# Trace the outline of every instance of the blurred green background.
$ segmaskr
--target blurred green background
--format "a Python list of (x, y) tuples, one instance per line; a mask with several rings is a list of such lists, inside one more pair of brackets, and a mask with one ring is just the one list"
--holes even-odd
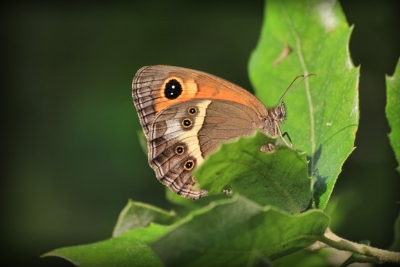
[[(165, 199), (165, 188), (156, 179), (139, 144), (137, 136), (140, 126), (131, 97), (131, 81), (136, 71), (142, 66), (156, 64), (176, 65), (202, 70), (224, 78), (251, 90), (247, 74), (248, 58), (258, 39), (263, 16), (264, 1), (158, 1), (149, 1), (83, 3), (76, 1), (7, 3), (2, 9), (3, 52), (5, 61), (3, 95), (4, 122), (3, 137), (4, 156), (2, 172), (1, 199), (3, 258), (11, 266), (71, 266), (66, 261), (54, 258), (39, 259), (39, 255), (59, 247), (89, 243), (109, 238), (119, 213), (129, 198), (170, 209), (171, 205)], [(361, 119), (356, 141), (357, 148), (345, 164), (333, 194), (333, 223), (335, 232), (354, 241), (370, 239), (373, 246), (387, 248), (393, 240), (393, 223), (399, 212), (400, 175), (394, 170), (398, 166), (386, 135), (390, 132), (385, 115), (385, 90), (384, 75), (393, 73), (400, 54), (399, 1), (365, 1), (345, 0), (341, 4), (350, 24), (356, 24), (349, 46), (354, 64), (361, 65), (360, 103)]]

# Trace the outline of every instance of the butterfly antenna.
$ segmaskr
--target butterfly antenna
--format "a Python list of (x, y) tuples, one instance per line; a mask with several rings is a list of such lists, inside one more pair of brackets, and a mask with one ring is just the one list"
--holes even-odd
[[(284, 93), (279, 100), (277, 104), (277, 107), (281, 106), (285, 97), (289, 93), (294, 89), (302, 82), (306, 79), (311, 76), (318, 76), (315, 74), (309, 74), (305, 76), (304, 75), (300, 75), (296, 76)], [(295, 83), (298, 79), (302, 79), (296, 83)]]

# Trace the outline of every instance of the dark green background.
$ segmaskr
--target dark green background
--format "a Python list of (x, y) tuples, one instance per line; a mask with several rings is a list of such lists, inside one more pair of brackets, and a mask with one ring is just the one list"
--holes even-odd
[[(70, 266), (65, 261), (54, 258), (39, 259), (39, 255), (58, 247), (89, 243), (109, 238), (119, 213), (129, 198), (169, 208), (164, 196), (165, 188), (156, 179), (139, 144), (137, 136), (140, 126), (131, 98), (131, 81), (136, 71), (144, 65), (165, 64), (194, 68), (220, 76), (251, 90), (247, 74), (248, 58), (258, 39), (263, 16), (263, 1), (257, 1), (137, 1), (129, 4), (100, 2), (88, 3), (70, 1), (53, 3), (18, 2), (2, 7), (3, 97), (3, 159), (1, 194), (3, 257), (10, 265), (49, 266), (63, 264)], [(400, 176), (395, 170), (397, 165), (387, 137), (390, 130), (384, 113), (385, 101), (384, 75), (393, 73), (400, 54), (399, 24), (400, 20), (398, 1), (348, 1), (343, 1), (342, 6), (350, 24), (356, 24), (349, 47), (354, 63), (361, 66), (360, 102), (361, 119), (356, 141), (357, 148), (345, 164), (334, 191), (332, 203), (337, 203), (338, 211), (333, 218), (335, 226), (342, 219), (342, 225), (334, 228), (336, 233), (354, 241), (369, 239), (374, 246), (384, 248), (390, 245), (393, 235), (393, 223), (399, 211)]]

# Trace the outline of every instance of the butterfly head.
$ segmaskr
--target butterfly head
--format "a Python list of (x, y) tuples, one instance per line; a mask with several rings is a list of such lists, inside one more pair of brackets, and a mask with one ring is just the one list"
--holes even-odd
[(273, 110), (274, 116), (273, 115), (274, 120), (278, 122), (278, 123), (282, 123), (286, 118), (287, 114), (286, 111), (286, 107), (283, 101), (281, 103), (276, 106)]
[(286, 111), (286, 107), (283, 101), (279, 103), (275, 107), (271, 108), (268, 109), (268, 116), (263, 119), (263, 125), (261, 126), (261, 130), (267, 134), (271, 136), (276, 136), (274, 135), (280, 134), (280, 124), (285, 120), (287, 115)]

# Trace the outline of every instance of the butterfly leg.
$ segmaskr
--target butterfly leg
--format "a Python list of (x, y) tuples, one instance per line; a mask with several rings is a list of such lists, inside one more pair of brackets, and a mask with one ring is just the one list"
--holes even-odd
[[(293, 148), (294, 148), (292, 141), (288, 133), (289, 132), (284, 132), (281, 136), (283, 140), (284, 140), (287, 145)], [(287, 137), (290, 143), (290, 146), (285, 140), (285, 136)]]
[[(288, 133), (286, 132), (285, 132), (282, 134), (281, 130), (278, 123), (275, 120), (276, 128), (278, 131), (280, 136), (285, 143), (288, 147), (294, 148), (292, 141)], [(285, 140), (285, 136), (287, 136), (288, 140), (289, 140), (290, 144)]]

